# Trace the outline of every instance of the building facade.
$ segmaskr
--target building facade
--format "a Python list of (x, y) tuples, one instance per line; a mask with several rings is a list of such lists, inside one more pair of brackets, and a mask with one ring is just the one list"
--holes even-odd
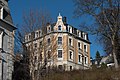
[[(46, 34), (42, 35), (42, 31), (41, 29), (34, 31), (36, 32), (29, 33), (25, 35), (25, 43), (28, 49), (33, 50), (33, 54), (31, 53), (33, 57), (32, 56), (32, 61), (30, 60), (32, 63), (37, 62), (36, 65), (41, 61), (41, 64), (44, 61), (46, 61), (47, 66), (52, 67), (50, 66), (55, 66), (60, 69), (68, 70), (79, 69), (88, 69), (90, 66), (90, 42), (88, 38), (88, 34), (85, 32), (79, 30), (68, 24), (67, 23), (66, 17), (62, 17), (59, 13), (59, 16), (57, 18), (57, 22), (53, 24), (48, 24), (45, 31)], [(36, 69), (37, 71), (37, 66)], [(33, 46), (30, 46), (31, 45)], [(41, 60), (42, 59), (44, 60)]]
[(0, 80), (12, 80), (13, 63), (14, 49), (14, 31), (16, 28), (14, 27), (10, 13), (10, 11), (8, 5), (8, 0), (0, 0)]

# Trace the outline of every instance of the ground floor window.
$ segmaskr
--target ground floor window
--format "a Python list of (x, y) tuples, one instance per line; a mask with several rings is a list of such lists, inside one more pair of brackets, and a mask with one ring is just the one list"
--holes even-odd
[(70, 66), (70, 72), (72, 70), (72, 66)]
[(63, 69), (63, 66), (62, 65), (58, 65), (58, 69), (61, 70)]

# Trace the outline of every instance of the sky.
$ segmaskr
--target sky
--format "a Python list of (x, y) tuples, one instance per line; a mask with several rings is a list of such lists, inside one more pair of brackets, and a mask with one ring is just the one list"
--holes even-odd
[[(15, 26), (16, 25), (18, 24), (19, 25), (19, 29), (23, 22), (22, 19), (23, 21), (23, 14), (29, 12), (30, 10), (34, 10), (45, 11), (49, 12), (53, 20), (53, 22), (56, 22), (58, 14), (60, 13), (62, 16), (66, 16), (67, 17), (67, 21), (69, 25), (70, 24), (75, 27), (78, 28), (79, 28), (79, 26), (80, 24), (86, 22), (84, 23), (88, 24), (92, 23), (92, 19), (87, 17), (88, 16), (83, 16), (79, 18), (74, 18), (74, 12), (73, 14), (75, 7), (73, 1), (74, 0), (9, 0), (9, 6), (11, 13), (12, 18)], [(92, 43), (91, 46), (91, 57), (95, 58), (96, 51), (98, 50), (102, 56), (104, 53), (104, 52), (102, 48), (102, 45), (99, 43), (98, 42), (95, 37), (97, 36), (95, 36), (89, 35), (90, 42)]]

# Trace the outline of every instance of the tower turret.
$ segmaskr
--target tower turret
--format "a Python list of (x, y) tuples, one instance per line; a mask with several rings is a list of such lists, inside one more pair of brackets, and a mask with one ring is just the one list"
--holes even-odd
[(60, 12), (58, 18), (57, 16), (58, 20), (58, 21), (62, 21), (62, 15), (61, 17)]

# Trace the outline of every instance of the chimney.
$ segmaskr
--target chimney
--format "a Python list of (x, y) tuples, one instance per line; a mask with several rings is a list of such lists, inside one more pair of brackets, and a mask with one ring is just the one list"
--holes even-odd
[(63, 17), (63, 23), (66, 24), (67, 24), (67, 18), (65, 17)]

